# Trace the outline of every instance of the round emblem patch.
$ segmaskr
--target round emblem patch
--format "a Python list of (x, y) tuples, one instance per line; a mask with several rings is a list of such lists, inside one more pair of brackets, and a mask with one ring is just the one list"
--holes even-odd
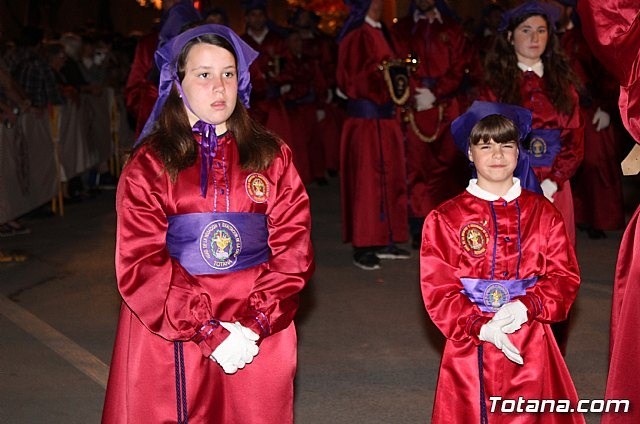
[(488, 286), (485, 290), (483, 294), (484, 303), (487, 307), (491, 308), (493, 312), (497, 311), (501, 306), (509, 302), (510, 298), (509, 292), (506, 287), (502, 285), (497, 283), (493, 283)]
[(253, 201), (257, 203), (266, 203), (269, 195), (269, 184), (266, 178), (262, 175), (258, 173), (253, 173), (248, 175), (245, 182), (245, 186), (247, 194), (251, 199)]
[(208, 224), (203, 231), (200, 238), (200, 248), (201, 254), (206, 263), (214, 269), (223, 270), (232, 267), (236, 262), (242, 248), (242, 244), (240, 234), (234, 225), (227, 221), (221, 220), (217, 220)]
[(481, 256), (486, 253), (489, 236), (487, 231), (483, 225), (478, 223), (469, 223), (462, 228), (461, 235), (461, 242), (465, 251), (474, 256)]
[(533, 155), (535, 157), (539, 158), (543, 156), (547, 151), (547, 147), (546, 143), (544, 139), (539, 137), (536, 137), (531, 140), (530, 145), (530, 151)]

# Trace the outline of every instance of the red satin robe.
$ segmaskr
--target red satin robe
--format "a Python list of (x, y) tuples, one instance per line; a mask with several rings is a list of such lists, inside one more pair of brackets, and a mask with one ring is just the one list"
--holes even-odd
[[(123, 298), (103, 413), (103, 423), (168, 423), (177, 421), (174, 341), (183, 341), (189, 423), (211, 424), (216, 423), (291, 423), (293, 419), (293, 381), (296, 369), (296, 333), (292, 320), (298, 307), (298, 294), (312, 273), (313, 256), (310, 238), (310, 217), (308, 196), (292, 164), (290, 150), (284, 144), (268, 169), (258, 172), (268, 184), (266, 198), (252, 198), (245, 182), (252, 171), (241, 169), (235, 139), (229, 133), (221, 138), (210, 176), (207, 197), (202, 198), (200, 187), (200, 160), (180, 173), (174, 183), (163, 169), (163, 163), (145, 146), (135, 153), (124, 169), (119, 182), (116, 203), (117, 213), (116, 272), (119, 290)], [(192, 276), (169, 254), (166, 245), (167, 217), (178, 214), (227, 210), (227, 200), (230, 212), (251, 212), (267, 214), (268, 238), (271, 255), (266, 263), (235, 272)], [(260, 351), (251, 364), (230, 376), (208, 356), (229, 333), (220, 326), (199, 344), (191, 340), (205, 322), (213, 317), (221, 321), (239, 321), (257, 333), (261, 333), (255, 310), (262, 312), (269, 322), (271, 334), (261, 339)]]
[[(395, 39), (402, 58), (410, 54), (420, 61), (416, 72), (412, 74), (412, 87), (429, 87), (436, 98), (435, 108), (413, 113), (417, 127), (424, 136), (435, 136), (435, 140), (431, 142), (421, 140), (411, 126), (407, 125), (407, 148), (410, 215), (422, 218), (438, 205), (460, 193), (464, 188), (470, 176), (465, 156), (460, 153), (454, 143), (450, 130), (450, 123), (463, 112), (457, 98), (468, 64), (465, 36), (461, 26), (443, 15), (443, 23), (436, 21), (430, 24), (425, 18), (414, 22), (413, 14), (399, 20), (393, 27)], [(441, 106), (444, 112), (441, 120), (438, 113)], [(432, 81), (425, 85), (425, 80)]]
[[(432, 211), (425, 220), (420, 262), (423, 300), (430, 317), (446, 338), (435, 397), (432, 423), (476, 423), (480, 421), (478, 345), (483, 344), (483, 379), (489, 423), (584, 423), (584, 418), (577, 414), (555, 414), (499, 413), (499, 406), (492, 414), (489, 397), (494, 396), (515, 400), (520, 396), (526, 399), (570, 399), (575, 406), (577, 394), (565, 363), (548, 324), (565, 319), (577, 293), (580, 281), (578, 266), (573, 247), (568, 239), (562, 218), (556, 209), (540, 195), (522, 189), (520, 196), (508, 202), (503, 199), (491, 202), (479, 198), (466, 191)], [(492, 261), (495, 254), (495, 279), (505, 280), (538, 276), (538, 282), (519, 298), (527, 306), (529, 321), (509, 337), (519, 350), (524, 361), (523, 367), (514, 363), (492, 344), (478, 340), (479, 329), (494, 315), (482, 311), (460, 292), (463, 288), (459, 278), (491, 278)], [(463, 236), (474, 228), (482, 235), (474, 240)], [(521, 259), (518, 255), (518, 225), (521, 229)], [(494, 207), (496, 220), (492, 216), (491, 203)]]
[[(400, 124), (397, 119), (374, 119), (347, 117), (343, 125), (341, 137), (341, 186), (343, 241), (352, 243), (354, 247), (383, 246), (391, 242), (405, 242), (408, 237), (408, 228), (405, 150)], [(345, 36), (339, 46), (337, 80), (340, 90), (351, 99), (366, 99), (380, 106), (392, 101), (379, 66), (385, 61), (393, 57), (394, 53), (384, 37), (382, 31), (365, 23)]]
[[(577, 92), (572, 88), (571, 93), (574, 100), (574, 107), (570, 115), (565, 115), (558, 112), (547, 95), (544, 78), (538, 77), (534, 72), (528, 71), (522, 73), (521, 90), (522, 106), (530, 110), (533, 116), (532, 129), (561, 129), (561, 148), (551, 167), (533, 167), (534, 171), (540, 183), (548, 177), (558, 185), (558, 190), (554, 196), (554, 204), (562, 215), (567, 232), (572, 243), (575, 247), (575, 221), (572, 194), (569, 180), (576, 172), (583, 159), (584, 153), (584, 127), (581, 117)], [(493, 93), (487, 92), (482, 95), (487, 101), (499, 101)]]
[[(605, 71), (592, 54), (579, 27), (574, 27), (562, 33), (561, 42), (564, 50), (571, 61), (572, 68), (577, 72), (587, 92), (589, 104), (580, 108), (584, 124), (584, 159), (571, 181), (576, 223), (585, 224), (600, 230), (618, 230), (624, 228), (624, 217), (622, 179), (622, 173), (619, 163), (622, 153), (620, 139), (622, 135), (618, 117), (619, 113), (612, 93), (618, 93), (618, 84), (614, 77)], [(598, 107), (611, 115), (611, 123), (607, 128), (597, 131), (596, 125), (591, 122)]]
[[(630, 413), (603, 413), (601, 424), (640, 422), (640, 340), (637, 335), (640, 322), (640, 284), (640, 251), (637, 244), (640, 239), (640, 206), (635, 212), (625, 231), (620, 247), (616, 267), (611, 319), (610, 346), (610, 363), (605, 398), (610, 399), (629, 399), (630, 405)], [(637, 1), (629, 0), (586, 0), (578, 2), (578, 10), (583, 26), (583, 32), (595, 54), (602, 62), (618, 79), (621, 85), (620, 91), (619, 105), (624, 125), (637, 142), (640, 143), (640, 24)]]
[(158, 31), (154, 30), (153, 32), (144, 36), (138, 41), (124, 91), (127, 111), (136, 119), (135, 138), (139, 136), (146, 122), (152, 111), (158, 96), (157, 82), (153, 81), (149, 78), (151, 72), (154, 67), (154, 56), (158, 43)]

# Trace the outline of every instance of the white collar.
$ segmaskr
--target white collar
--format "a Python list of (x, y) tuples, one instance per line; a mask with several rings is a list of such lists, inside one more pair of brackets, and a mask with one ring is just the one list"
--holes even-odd
[(434, 7), (432, 10), (433, 13), (422, 13), (417, 8), (414, 12), (413, 17), (414, 23), (416, 23), (422, 19), (427, 19), (430, 25), (437, 20), (441, 25), (443, 22), (442, 17), (438, 9)]
[(477, 185), (477, 179), (470, 179), (469, 184), (465, 190), (474, 196), (487, 201), (495, 201), (501, 198), (508, 202), (514, 200), (520, 196), (522, 190), (521, 189), (520, 181), (517, 177), (513, 177), (513, 183), (512, 187), (508, 190), (506, 194), (502, 196), (498, 196), (484, 189)]
[(258, 44), (262, 44), (269, 31), (268, 27), (265, 26), (264, 30), (260, 33), (256, 33), (256, 32), (250, 29), (247, 30), (247, 32)]
[(375, 21), (368, 16), (365, 16), (365, 22), (374, 28), (381, 29), (382, 26), (380, 22)]
[(524, 72), (531, 71), (535, 73), (538, 77), (542, 78), (544, 74), (544, 67), (542, 61), (540, 60), (532, 66), (529, 66), (524, 64), (520, 62), (517, 63), (517, 66)]

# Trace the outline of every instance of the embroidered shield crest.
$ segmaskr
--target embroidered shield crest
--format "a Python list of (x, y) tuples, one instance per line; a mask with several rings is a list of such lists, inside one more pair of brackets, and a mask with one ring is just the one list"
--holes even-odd
[(242, 248), (242, 244), (240, 234), (234, 225), (227, 221), (220, 220), (210, 222), (204, 229), (200, 238), (200, 249), (202, 257), (209, 266), (215, 269), (221, 270), (230, 268), (235, 264)]
[(253, 173), (248, 175), (245, 182), (245, 187), (247, 194), (251, 199), (253, 201), (257, 203), (263, 203), (267, 202), (270, 188), (267, 179), (261, 174), (257, 173)]
[(540, 137), (536, 137), (531, 140), (530, 145), (530, 151), (534, 157), (540, 158), (541, 157), (547, 152), (547, 147), (546, 143), (544, 139)]
[(481, 256), (486, 253), (489, 236), (487, 231), (483, 225), (479, 223), (469, 223), (462, 228), (461, 235), (461, 243), (464, 250), (473, 256)]
[(498, 310), (501, 306), (509, 302), (510, 296), (508, 289), (503, 285), (498, 283), (494, 283), (489, 285), (485, 290), (483, 296), (484, 304), (494, 312)]

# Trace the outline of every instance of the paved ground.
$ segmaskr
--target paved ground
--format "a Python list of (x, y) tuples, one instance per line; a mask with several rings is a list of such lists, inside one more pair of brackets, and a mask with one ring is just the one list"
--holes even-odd
[[(98, 197), (67, 206), (64, 218), (34, 212), (23, 220), (33, 234), (0, 239), (0, 250), (25, 252), (29, 257), (26, 262), (0, 265), (0, 423), (99, 423), (119, 304), (114, 275), (113, 258), (115, 228), (114, 191), (103, 191)], [(363, 272), (351, 264), (350, 247), (339, 242), (340, 237), (338, 181), (334, 178), (328, 187), (310, 187), (314, 221), (313, 233), (317, 256), (317, 272), (303, 294), (301, 310), (297, 320), (299, 332), (299, 370), (296, 382), (296, 422), (304, 424), (424, 423), (429, 421), (443, 339), (424, 313), (419, 291), (417, 259), (384, 262), (382, 271)], [(608, 334), (613, 268), (622, 231), (608, 233), (605, 240), (589, 240), (584, 233), (578, 233), (578, 251), (583, 283), (573, 314), (573, 324), (566, 359), (581, 397), (591, 399), (603, 397), (607, 368)], [(640, 198), (636, 190), (638, 179), (625, 180), (629, 208), (634, 207)], [(589, 423), (597, 423), (599, 416), (587, 416)]]

